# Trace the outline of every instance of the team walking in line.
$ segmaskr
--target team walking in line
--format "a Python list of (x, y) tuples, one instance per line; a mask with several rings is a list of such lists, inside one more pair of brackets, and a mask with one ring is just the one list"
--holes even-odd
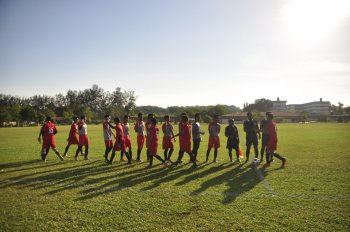
[[(133, 160), (137, 162), (142, 162), (141, 155), (144, 146), (146, 146), (146, 158), (149, 164), (146, 168), (152, 168), (153, 164), (154, 158), (158, 160), (165, 166), (176, 166), (181, 163), (185, 152), (189, 157), (193, 167), (197, 166), (198, 161), (197, 157), (202, 138), (205, 133), (202, 129), (200, 123), (200, 113), (195, 114), (194, 122), (191, 124), (186, 113), (181, 114), (180, 118), (178, 134), (174, 134), (174, 129), (169, 115), (164, 116), (164, 122), (161, 127), (163, 135), (162, 141), (163, 157), (161, 157), (158, 150), (159, 136), (159, 130), (157, 121), (153, 114), (149, 114), (145, 123), (143, 120), (143, 114), (140, 112), (134, 126), (137, 142), (137, 154), (136, 159), (133, 159), (132, 145), (130, 134), (129, 117), (125, 115), (122, 122), (119, 117), (115, 117), (112, 125), (110, 115), (105, 115), (103, 125), (103, 135), (105, 146), (104, 159), (107, 164), (112, 164), (117, 152), (120, 152), (120, 161), (124, 161), (124, 155), (127, 160), (127, 164), (131, 164)], [(248, 162), (250, 158), (250, 152), (252, 145), (254, 152), (254, 162), (259, 163), (263, 162), (265, 154), (266, 166), (268, 167), (275, 157), (281, 161), (284, 169), (287, 159), (276, 153), (277, 147), (277, 127), (271, 112), (266, 112), (266, 118), (260, 122), (260, 128), (257, 121), (253, 119), (252, 113), (248, 111), (246, 120), (244, 121), (243, 128), (246, 135), (246, 157), (245, 162)], [(41, 158), (44, 162), (51, 147), (60, 160), (64, 160), (72, 144), (78, 146), (74, 159), (78, 160), (79, 154), (83, 155), (85, 160), (88, 160), (89, 148), (89, 139), (87, 130), (86, 117), (82, 115), (79, 121), (74, 115), (64, 153), (62, 157), (56, 148), (55, 135), (58, 131), (56, 126), (51, 118), (47, 116), (45, 124), (40, 129), (38, 140), (42, 145)], [(225, 136), (227, 140), (226, 146), (230, 161), (240, 163), (243, 156), (240, 146), (239, 132), (235, 124), (234, 119), (229, 119), (229, 125), (225, 127)], [(220, 136), (221, 126), (219, 123), (219, 115), (214, 115), (212, 122), (208, 124), (209, 139), (205, 162), (209, 162), (210, 153), (212, 149), (214, 150), (213, 157), (213, 162), (218, 162), (218, 151), (220, 147)], [(176, 142), (176, 137), (179, 137), (179, 148), (178, 157), (174, 163), (171, 159), (174, 150), (174, 142)], [(258, 142), (261, 137), (260, 161), (258, 158), (259, 153), (258, 146)], [(233, 159), (233, 149), (236, 155), (236, 160)]]

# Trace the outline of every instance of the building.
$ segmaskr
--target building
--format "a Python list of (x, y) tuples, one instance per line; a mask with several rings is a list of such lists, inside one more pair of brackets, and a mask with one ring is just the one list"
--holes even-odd
[(321, 97), (320, 100), (320, 101), (311, 102), (302, 104), (291, 104), (287, 105), (287, 110), (290, 112), (307, 112), (311, 114), (323, 114), (328, 115), (330, 114), (329, 110), (330, 110), (331, 103), (328, 101), (323, 101)]
[(287, 104), (286, 106), (287, 101), (280, 101), (279, 97), (277, 97), (277, 101), (272, 101), (273, 105), (272, 107), (272, 111), (281, 112), (286, 112), (287, 110)]

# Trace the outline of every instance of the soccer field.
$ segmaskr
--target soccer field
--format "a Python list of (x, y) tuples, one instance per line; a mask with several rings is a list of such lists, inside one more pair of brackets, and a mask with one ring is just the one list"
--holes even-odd
[[(226, 139), (223, 134), (225, 125), (222, 125), (221, 142), (217, 163), (207, 163), (199, 162), (198, 168), (191, 168), (188, 163), (189, 157), (185, 155), (183, 164), (175, 168), (165, 168), (155, 159), (156, 168), (146, 170), (147, 163), (134, 163), (128, 167), (125, 162), (119, 162), (119, 153), (113, 165), (106, 165), (103, 161), (104, 145), (101, 125), (87, 125), (91, 142), (89, 160), (73, 160), (76, 147), (71, 147), (66, 160), (61, 163), (51, 150), (46, 164), (40, 161), (40, 146), (36, 140), (40, 127), (22, 128), (0, 128), (0, 231), (189, 231), (350, 231), (350, 124), (316, 123), (314, 124), (278, 124), (279, 141), (278, 146), (279, 153), (288, 159), (286, 169), (280, 169), (281, 162), (277, 160), (268, 168), (254, 167), (251, 162), (239, 164), (230, 163), (226, 148)], [(59, 126), (56, 138), (58, 149), (63, 152), (68, 134), (69, 126)], [(199, 161), (204, 160), (208, 139), (208, 132), (203, 138), (199, 152)], [(242, 148), (245, 153), (245, 136), (242, 125), (238, 125)], [(132, 132), (134, 158), (136, 154), (135, 132)], [(177, 159), (178, 145), (177, 141), (172, 159)], [(162, 132), (158, 151), (162, 152), (161, 145)], [(145, 160), (145, 149), (141, 157)], [(214, 159), (212, 150), (210, 160)], [(207, 130), (207, 126), (203, 124), (203, 129)]]

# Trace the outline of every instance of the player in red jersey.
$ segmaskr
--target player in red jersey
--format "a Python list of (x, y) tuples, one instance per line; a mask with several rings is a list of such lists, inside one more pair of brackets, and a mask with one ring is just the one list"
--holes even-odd
[(157, 158), (159, 160), (164, 164), (165, 164), (165, 160), (164, 160), (159, 156), (157, 152), (158, 152), (157, 147), (158, 149), (158, 136), (159, 130), (157, 126), (157, 121), (155, 118), (151, 118), (149, 121), (149, 128), (148, 141), (147, 148), (148, 146), (150, 156), (149, 161), (149, 166), (146, 168), (152, 168), (153, 162), (153, 157)]
[(193, 166), (197, 166), (196, 164), (196, 160), (195, 160), (191, 150), (191, 126), (188, 122), (188, 117), (186, 114), (182, 114), (181, 118), (181, 122), (179, 124), (179, 133), (173, 136), (174, 138), (177, 136), (179, 136), (179, 142), (180, 146), (179, 155), (177, 160), (175, 163), (175, 165), (177, 165), (182, 162), (181, 161), (185, 152), (186, 153), (190, 156), (190, 162), (194, 163), (193, 164)]
[(269, 166), (271, 161), (271, 157), (273, 156), (282, 161), (282, 165), (281, 168), (284, 168), (286, 163), (286, 158), (283, 157), (276, 153), (275, 152), (277, 149), (277, 140), (278, 142), (277, 135), (277, 128), (276, 124), (273, 120), (273, 113), (272, 115), (271, 113), (267, 115), (267, 120), (268, 120), (266, 128), (266, 132), (268, 133), (268, 141), (266, 151), (267, 158), (266, 161), (267, 161), (266, 165)]
[(79, 142), (78, 148), (75, 155), (75, 160), (79, 159), (78, 158), (78, 154), (81, 153), (82, 153), (82, 149), (83, 145), (85, 147), (84, 158), (86, 160), (88, 160), (89, 144), (89, 140), (87, 130), (86, 118), (85, 115), (82, 115), (78, 124)]
[(62, 162), (64, 160), (62, 156), (61, 156), (56, 148), (55, 138), (55, 134), (58, 132), (56, 127), (54, 123), (52, 121), (51, 117), (47, 117), (46, 120), (46, 122), (42, 127), (40, 131), (38, 139), (39, 143), (41, 143), (41, 136), (43, 137), (42, 150), (42, 152), (41, 157), (44, 162), (46, 162), (46, 158), (48, 153), (51, 147), (53, 149), (55, 153), (59, 158)]
[(105, 120), (103, 124), (103, 131), (105, 146), (105, 152), (104, 157), (106, 162), (108, 162), (108, 156), (109, 152), (113, 149), (113, 144), (112, 135), (115, 139), (115, 135), (112, 131), (112, 129), (109, 125), (110, 121), (110, 115), (106, 114), (108, 115), (105, 115)]
[(65, 149), (65, 151), (63, 155), (63, 157), (66, 157), (70, 146), (73, 145), (79, 145), (78, 130), (78, 117), (76, 116), (74, 116), (72, 117), (73, 121), (71, 125), (71, 126), (68, 139), (67, 140), (68, 143)]
[(146, 145), (147, 151), (146, 149), (147, 158), (147, 162), (150, 158), (150, 155), (148, 145), (148, 136), (150, 132), (150, 121), (153, 117), (154, 119), (154, 114), (152, 113), (150, 114), (148, 114), (148, 119), (145, 125), (146, 129)]
[(218, 123), (219, 121), (219, 115), (214, 115), (213, 120), (209, 125), (208, 129), (209, 131), (209, 137), (208, 148), (206, 156), (206, 162), (208, 162), (210, 152), (213, 147), (214, 149), (214, 162), (218, 162), (217, 161), (218, 148), (220, 147), (220, 140), (219, 135), (221, 128), (220, 124)]
[[(128, 152), (129, 154), (131, 160), (132, 158), (132, 148), (130, 135), (129, 122), (128, 124), (129, 118), (128, 114), (127, 116), (126, 114), (123, 119), (122, 128), (123, 126), (124, 137), (125, 143), (125, 147), (128, 148)], [(123, 161), (123, 156), (124, 152), (122, 150), (121, 155), (121, 161)]]
[(116, 151), (119, 151), (124, 152), (128, 160), (128, 163), (126, 164), (131, 164), (131, 159), (128, 152), (126, 151), (125, 146), (125, 142), (123, 130), (122, 126), (120, 122), (120, 118), (119, 117), (115, 117), (114, 120), (114, 124), (115, 122), (116, 126), (114, 126), (109, 123), (109, 126), (114, 129), (116, 130), (116, 139), (112, 152), (110, 160), (107, 162), (111, 165), (115, 156)]
[(143, 119), (143, 115), (142, 113), (138, 113), (138, 118), (135, 124), (134, 129), (137, 134), (137, 147), (138, 145), (137, 153), (137, 157), (136, 161), (141, 162), (142, 162), (141, 157), (140, 159), (141, 152), (143, 148), (144, 144), (146, 127), (144, 122)]
[[(170, 122), (170, 118), (169, 115), (165, 115), (167, 116), (164, 116), (165, 123), (162, 126), (163, 137), (163, 141), (164, 157), (165, 161), (171, 162), (170, 158), (174, 150), (174, 146), (172, 137), (174, 136), (173, 129), (173, 127)], [(174, 141), (176, 141), (175, 138)]]

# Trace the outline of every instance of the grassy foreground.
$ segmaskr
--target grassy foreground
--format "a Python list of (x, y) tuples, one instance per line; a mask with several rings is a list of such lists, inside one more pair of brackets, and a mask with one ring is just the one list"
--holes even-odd
[[(66, 160), (62, 163), (50, 151), (47, 164), (39, 161), (40, 147), (36, 140), (39, 128), (0, 128), (0, 231), (188, 231), (350, 231), (350, 124), (278, 124), (279, 142), (279, 153), (288, 158), (286, 169), (279, 169), (281, 163), (277, 160), (265, 170), (260, 166), (256, 168), (250, 163), (237, 165), (230, 163), (225, 147), (226, 141), (222, 132), (219, 154), (219, 163), (199, 163), (199, 167), (193, 170), (187, 162), (189, 158), (185, 156), (183, 165), (176, 168), (165, 168), (159, 165), (152, 169), (145, 169), (147, 163), (134, 163), (127, 167), (124, 162), (116, 162), (112, 165), (106, 165), (102, 158), (104, 150), (102, 127), (89, 125), (88, 130), (91, 141), (90, 160), (72, 161), (76, 147), (72, 147)], [(58, 148), (62, 152), (65, 146), (69, 127), (61, 126), (56, 137)], [(199, 159), (204, 160), (208, 137), (206, 133), (200, 148)], [(245, 152), (245, 137), (241, 125), (239, 126), (241, 146)], [(178, 142), (172, 159), (177, 158)], [(133, 140), (135, 154), (137, 141)], [(141, 155), (145, 160), (145, 150)]]

